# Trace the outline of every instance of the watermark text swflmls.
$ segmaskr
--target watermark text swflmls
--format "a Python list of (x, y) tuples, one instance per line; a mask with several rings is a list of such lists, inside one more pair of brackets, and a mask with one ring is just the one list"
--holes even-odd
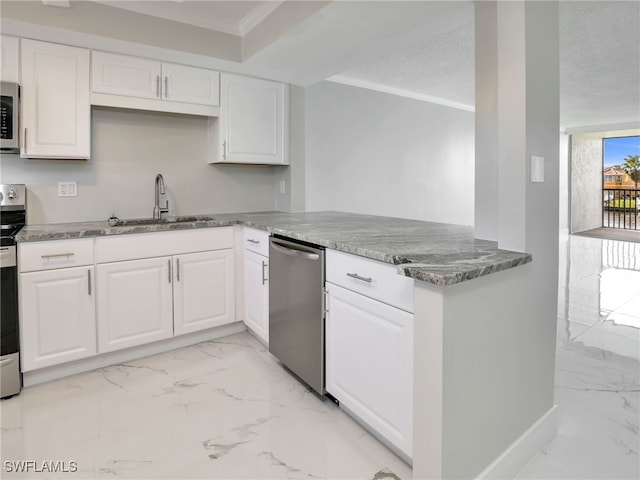
[(3, 465), (5, 473), (74, 473), (78, 471), (78, 462), (71, 460), (72, 461), (58, 460), (46, 460), (42, 461), (30, 460), (5, 460)]

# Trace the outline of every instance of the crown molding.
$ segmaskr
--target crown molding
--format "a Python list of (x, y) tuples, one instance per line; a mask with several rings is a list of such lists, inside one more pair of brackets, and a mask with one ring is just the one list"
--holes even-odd
[(326, 79), (328, 81), (381, 92), (427, 102), (467, 111), (471, 112), (475, 112), (475, 106), (438, 97), (423, 94), (413, 91), (389, 86), (369, 81), (354, 78), (342, 75), (335, 75)]

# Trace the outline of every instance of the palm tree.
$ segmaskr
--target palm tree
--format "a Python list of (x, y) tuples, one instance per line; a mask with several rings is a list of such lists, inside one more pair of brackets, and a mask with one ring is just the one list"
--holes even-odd
[(638, 190), (638, 184), (640, 181), (640, 155), (628, 155), (624, 159), (624, 163), (621, 168), (625, 171), (635, 183), (635, 189)]

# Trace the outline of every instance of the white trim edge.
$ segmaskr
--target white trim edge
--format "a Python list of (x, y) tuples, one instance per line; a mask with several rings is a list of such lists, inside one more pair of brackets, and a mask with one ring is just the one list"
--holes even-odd
[(439, 97), (431, 96), (408, 90), (392, 87), (374, 82), (349, 77), (342, 75), (335, 75), (326, 79), (328, 81), (352, 86), (381, 92), (413, 99), (441, 105), (471, 112), (475, 112), (475, 106), (449, 100)]
[(227, 336), (245, 331), (246, 327), (242, 320), (233, 323), (197, 332), (177, 336), (161, 341), (101, 354), (79, 360), (23, 373), (23, 386), (28, 387), (73, 375), (126, 362), (137, 360), (148, 356), (162, 353), (179, 348), (185, 347), (208, 341), (213, 341)]
[(555, 405), (544, 414), (525, 432), (499, 456), (482, 472), (476, 478), (476, 480), (484, 479), (507, 478), (513, 478), (523, 469), (542, 447), (543, 447), (555, 436), (557, 429), (557, 406)]

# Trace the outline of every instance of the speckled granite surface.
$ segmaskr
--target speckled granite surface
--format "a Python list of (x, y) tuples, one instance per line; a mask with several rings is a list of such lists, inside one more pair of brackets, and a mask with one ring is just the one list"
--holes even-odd
[(303, 213), (257, 212), (258, 213), (215, 214), (187, 217), (169, 217), (160, 223), (142, 224), (130, 220), (119, 226), (111, 226), (105, 221), (26, 226), (18, 235), (17, 240), (21, 242), (88, 237), (108, 235), (166, 231), (180, 229), (217, 227), (239, 224), (249, 226), (345, 252), (397, 265), (401, 274), (433, 284), (441, 286), (451, 285), (531, 262), (532, 258), (530, 254), (499, 250), (495, 242), (474, 239), (472, 227), (385, 217), (337, 212), (309, 212)]

